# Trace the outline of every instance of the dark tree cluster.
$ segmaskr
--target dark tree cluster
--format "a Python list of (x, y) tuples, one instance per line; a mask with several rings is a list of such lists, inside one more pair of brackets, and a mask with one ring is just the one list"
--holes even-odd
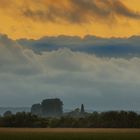
[(46, 127), (53, 128), (140, 128), (140, 115), (134, 112), (118, 111), (112, 111), (108, 112), (103, 112), (101, 113), (95, 112), (88, 114), (84, 117), (72, 117), (68, 115), (60, 117), (40, 117), (31, 113), (27, 113), (23, 112), (15, 114), (15, 115), (8, 113), (5, 116), (1, 117), (0, 118), (0, 127), (29, 127), (48, 128)]
[(47, 122), (42, 122), (43, 120), (42, 118), (38, 118), (37, 116), (30, 113), (21, 112), (17, 112), (19, 113), (4, 116), (0, 118), (0, 127), (23, 127), (21, 128), (28, 127), (41, 127), (43, 126), (42, 123), (46, 123)]
[[(56, 120), (52, 120), (54, 121), (52, 124), (54, 125), (51, 127), (61, 127), (68, 128), (66, 127), (75, 128), (140, 128), (140, 115), (134, 112), (118, 111), (112, 111), (108, 112), (101, 112), (103, 113), (93, 112), (95, 113), (85, 115), (85, 117), (78, 117), (78, 118), (66, 116)], [(57, 123), (54, 123), (55, 121)]]

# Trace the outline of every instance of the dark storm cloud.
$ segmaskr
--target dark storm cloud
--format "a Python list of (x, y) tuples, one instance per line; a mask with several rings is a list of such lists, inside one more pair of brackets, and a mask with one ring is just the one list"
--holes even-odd
[(94, 21), (110, 20), (115, 20), (117, 16), (118, 17), (121, 17), (119, 16), (135, 19), (139, 19), (140, 17), (140, 13), (136, 12), (135, 12), (125, 5), (122, 1), (118, 0), (67, 0), (69, 4), (68, 5), (70, 6), (65, 6), (63, 3), (63, 1), (55, 1), (55, 5), (53, 2), (48, 3), (44, 8), (45, 2), (46, 1), (40, 1), (40, 4), (43, 5), (43, 8), (41, 8), (33, 9), (29, 7), (24, 9), (22, 12), (22, 13), (24, 16), (34, 20), (50, 22), (63, 22), (63, 21), (71, 23), (86, 23)]
[(94, 54), (98, 56), (109, 57), (124, 57), (128, 58), (135, 57), (140, 57), (140, 36), (133, 36), (129, 38), (102, 38), (94, 36), (85, 36), (83, 39), (79, 37), (73, 36), (75, 37), (67, 36), (59, 36), (57, 37), (44, 37), (38, 40), (28, 40), (24, 39), (18, 40), (19, 44), (20, 44), (26, 48), (29, 48), (38, 54), (40, 54), (43, 52), (47, 51), (51, 51), (58, 50), (63, 48), (67, 48), (75, 52), (82, 52), (90, 54)]

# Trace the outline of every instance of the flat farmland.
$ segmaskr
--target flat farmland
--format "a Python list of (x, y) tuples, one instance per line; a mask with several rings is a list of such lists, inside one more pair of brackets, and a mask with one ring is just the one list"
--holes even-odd
[(140, 129), (79, 129), (72, 128), (70, 129), (66, 128), (60, 129), (62, 128), (46, 128), (48, 129), (40, 128), (42, 129), (37, 128), (33, 129), (27, 128), (0, 128), (0, 140), (140, 140)]

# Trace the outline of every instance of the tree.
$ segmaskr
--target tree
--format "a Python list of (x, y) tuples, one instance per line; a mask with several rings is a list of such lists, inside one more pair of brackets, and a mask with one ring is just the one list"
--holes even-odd
[(12, 114), (12, 112), (11, 111), (7, 111), (4, 113), (4, 117), (11, 116)]

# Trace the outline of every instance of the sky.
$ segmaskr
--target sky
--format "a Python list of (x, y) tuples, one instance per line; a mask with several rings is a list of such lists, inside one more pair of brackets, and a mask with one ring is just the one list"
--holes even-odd
[(56, 36), (61, 34), (66, 35), (75, 36), (75, 35), (83, 37), (88, 34), (97, 36), (106, 37), (126, 37), (134, 35), (140, 35), (140, 30), (139, 26), (140, 22), (140, 9), (139, 4), (140, 6), (140, 1), (138, 0), (122, 0), (60, 0), (18, 0), (0, 0), (0, 18), (2, 19), (0, 23), (0, 32), (4, 34), (8, 34), (12, 39), (27, 38), (32, 38), (37, 39), (43, 36)]
[(1, 20), (0, 25), (0, 106), (30, 106), (46, 98), (60, 98), (64, 103), (64, 108), (74, 108), (78, 107), (82, 104), (85, 104), (85, 109), (100, 110), (139, 110), (140, 102), (140, 45), (139, 47), (140, 41), (140, 0), (111, 0), (29, 0), (0, 0), (0, 16)]

